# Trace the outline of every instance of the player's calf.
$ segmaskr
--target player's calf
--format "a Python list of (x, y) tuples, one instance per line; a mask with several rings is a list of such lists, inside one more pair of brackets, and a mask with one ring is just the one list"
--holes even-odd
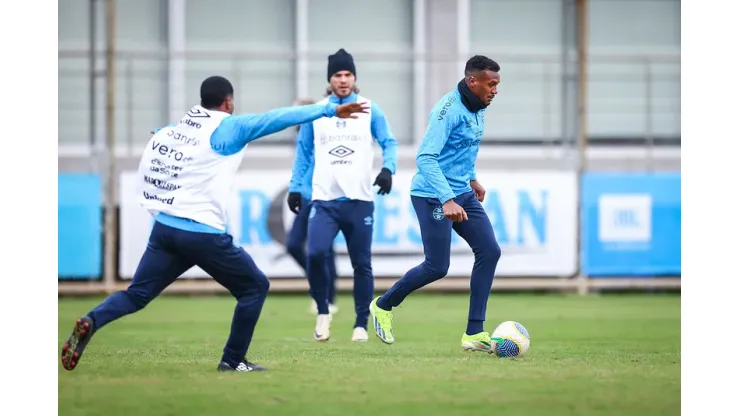
[(78, 318), (71, 334), (63, 346), (61, 353), (61, 361), (64, 368), (69, 371), (75, 369), (80, 360), (88, 342), (90, 341), (94, 330), (93, 325), (93, 320), (87, 316)]

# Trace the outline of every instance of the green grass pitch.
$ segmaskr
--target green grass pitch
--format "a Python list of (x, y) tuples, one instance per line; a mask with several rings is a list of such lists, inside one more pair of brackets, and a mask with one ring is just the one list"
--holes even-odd
[[(624, 295), (590, 296), (493, 294), (489, 302), (487, 331), (503, 320), (519, 320), (529, 331), (533, 341), (528, 356), (517, 360), (500, 359), (488, 354), (462, 352), (459, 342), (467, 320), (468, 298), (465, 294), (412, 294), (396, 312), (396, 345), (384, 345), (372, 334), (368, 344), (350, 342), (354, 313), (351, 295), (341, 295), (329, 343), (316, 343), (311, 338), (315, 318), (308, 313), (309, 297), (273, 294), (268, 297), (247, 358), (270, 368), (264, 373), (228, 374), (215, 372), (228, 331), (235, 301), (229, 297), (160, 297), (144, 310), (109, 325), (94, 336), (78, 368), (68, 373), (59, 365), (59, 415), (220, 415), (461, 415), (465, 414), (630, 416), (680, 415), (680, 295)], [(101, 299), (59, 299), (58, 353), (75, 320)]]

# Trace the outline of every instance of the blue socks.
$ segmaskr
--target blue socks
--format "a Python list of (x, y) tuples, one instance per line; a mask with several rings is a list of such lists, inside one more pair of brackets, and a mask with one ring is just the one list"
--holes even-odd
[(480, 320), (468, 320), (468, 322), (466, 332), (467, 335), (474, 335), (476, 334), (484, 331), (484, 321)]
[(379, 308), (386, 311), (391, 311), (392, 308), (389, 302), (385, 297), (386, 296), (381, 296), (377, 301), (376, 303)]

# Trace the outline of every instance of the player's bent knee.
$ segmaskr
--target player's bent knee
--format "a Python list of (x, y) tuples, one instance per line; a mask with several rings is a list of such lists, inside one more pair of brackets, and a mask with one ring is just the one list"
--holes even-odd
[(496, 262), (501, 258), (502, 252), (500, 245), (498, 243), (494, 243), (494, 247), (492, 253), (493, 256)]
[(269, 291), (270, 286), (270, 282), (268, 278), (266, 276), (261, 286), (262, 292), (265, 296), (266, 296)]
[(371, 272), (372, 270), (372, 265), (370, 259), (368, 258), (369, 259), (364, 259), (360, 261), (353, 261), (352, 264), (353, 269), (356, 270), (366, 272)]
[(501, 258), (502, 252), (500, 245), (494, 240), (492, 243), (491, 248), (489, 251), (489, 255), (492, 259), (493, 261), (497, 263), (500, 258)]
[(492, 265), (496, 265), (500, 258), (502, 253), (501, 249), (497, 242), (493, 240), (483, 248), (476, 251), (475, 256), (477, 262), (491, 263)]
[(270, 282), (266, 275), (262, 274), (257, 278), (255, 279), (257, 290), (260, 296), (266, 296), (269, 290), (270, 286)]
[(449, 259), (439, 258), (435, 258), (433, 261), (425, 260), (424, 264), (426, 273), (436, 278), (440, 278), (445, 277), (448, 273), (450, 263)]
[(298, 241), (288, 240), (286, 244), (286, 249), (291, 256), (295, 257), (300, 256), (303, 249), (303, 245), (299, 242)]
[(323, 262), (327, 261), (330, 257), (329, 255), (330, 255), (329, 251), (321, 250), (309, 250), (307, 254), (307, 257), (310, 262)]
[(256, 298), (266, 298), (270, 285), (269, 279), (263, 274), (258, 275), (253, 275), (246, 279), (246, 278), (237, 285), (230, 285), (226, 286), (233, 296), (239, 300), (244, 299), (244, 300)]

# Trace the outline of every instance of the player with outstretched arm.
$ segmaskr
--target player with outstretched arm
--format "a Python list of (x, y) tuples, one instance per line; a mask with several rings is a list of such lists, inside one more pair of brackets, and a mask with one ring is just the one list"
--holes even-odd
[(181, 275), (194, 266), (198, 266), (228, 290), (237, 300), (229, 334), (217, 370), (244, 372), (266, 370), (262, 367), (247, 360), (247, 352), (269, 288), (269, 280), (244, 250), (234, 244), (232, 236), (227, 232), (227, 204), (236, 173), (243, 158), (244, 151), (249, 142), (287, 128), (324, 117), (352, 118), (367, 112), (367, 106), (356, 102), (339, 105), (332, 103), (280, 108), (263, 113), (234, 116), (234, 91), (231, 83), (223, 77), (213, 76), (203, 81), (200, 88), (201, 103), (191, 108), (178, 123), (158, 130), (146, 145), (139, 165), (137, 199), (155, 218), (146, 249), (128, 288), (113, 294), (76, 321), (72, 333), (63, 346), (61, 356), (63, 367), (69, 371), (76, 368), (91, 337), (111, 322), (141, 310)]
[(426, 131), (416, 158), (418, 170), (413, 178), (410, 191), (412, 203), (418, 218), (423, 244), (425, 258), (423, 262), (410, 270), (383, 295), (374, 299), (371, 305), (375, 331), (378, 338), (386, 344), (393, 344), (395, 340), (392, 309), (400, 305), (410, 293), (447, 275), (450, 262), (451, 234), (452, 229), (470, 245), (475, 257), (470, 283), (471, 290), (467, 328), (462, 336), (461, 345), (466, 350), (491, 352), (490, 335), (484, 331), (487, 304), (501, 250), (496, 240), (490, 220), (481, 204), (485, 195), (485, 188), (477, 181), (475, 164), (481, 139), (483, 135), (485, 110), (498, 92), (500, 65), (488, 57), (477, 55), (468, 60), (465, 67), (465, 76), (453, 90), (440, 99), (431, 111)]

